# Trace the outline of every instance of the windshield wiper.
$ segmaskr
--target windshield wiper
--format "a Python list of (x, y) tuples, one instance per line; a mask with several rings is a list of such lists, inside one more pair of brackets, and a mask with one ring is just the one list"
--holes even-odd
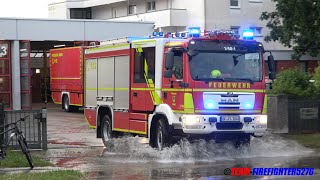
[(197, 76), (196, 75), (195, 80), (203, 81), (207, 81), (205, 82), (210, 81), (216, 81), (214, 80), (219, 81), (220, 81), (224, 82), (226, 80), (223, 78), (215, 78), (211, 77), (207, 78), (200, 78)]
[(254, 83), (252, 79), (248, 78), (228, 78), (224, 80), (231, 81), (238, 81), (236, 82), (242, 81), (246, 81), (251, 83), (249, 84), (253, 84)]

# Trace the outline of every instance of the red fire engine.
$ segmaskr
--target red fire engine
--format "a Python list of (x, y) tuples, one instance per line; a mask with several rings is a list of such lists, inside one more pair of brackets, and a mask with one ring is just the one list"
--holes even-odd
[[(110, 41), (108, 45), (84, 49), (84, 97), (85, 117), (91, 127), (96, 127), (97, 138), (102, 138), (105, 146), (111, 138), (118, 135), (122, 132), (135, 134), (148, 137), (152, 147), (162, 149), (170, 144), (175, 137), (205, 137), (218, 140), (232, 140), (238, 143), (250, 143), (250, 136), (262, 136), (267, 129), (267, 117), (266, 113), (267, 101), (265, 90), (265, 62), (263, 56), (265, 52), (262, 44), (249, 38), (253, 32), (245, 32), (245, 40), (238, 39), (231, 31), (215, 31), (201, 33), (199, 28), (191, 28), (188, 33), (165, 34), (165, 38), (160, 32), (149, 38), (126, 39), (123, 43)], [(268, 55), (269, 78), (274, 80), (274, 60), (272, 54)], [(57, 98), (63, 98), (63, 94), (58, 94)]]
[(50, 50), (50, 87), (52, 94), (53, 103), (62, 104), (62, 108), (68, 112), (76, 110), (84, 105), (83, 104), (83, 47), (72, 47), (66, 48), (54, 49)]

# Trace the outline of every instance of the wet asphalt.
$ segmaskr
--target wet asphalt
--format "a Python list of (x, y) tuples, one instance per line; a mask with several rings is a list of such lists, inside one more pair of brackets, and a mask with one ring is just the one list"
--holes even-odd
[(44, 151), (32, 151), (33, 154), (49, 160), (55, 164), (56, 168), (69, 169), (75, 169), (86, 172), (86, 179), (225, 179), (236, 178), (224, 174), (225, 168), (240, 167), (259, 168), (261, 167), (302, 168), (306, 167), (315, 169), (313, 176), (255, 176), (235, 177), (243, 179), (320, 179), (320, 150), (310, 149), (302, 146), (294, 141), (285, 139), (277, 135), (270, 134), (262, 138), (252, 138), (251, 145), (247, 147), (234, 148), (232, 144), (218, 144), (201, 140), (192, 142), (186, 140), (182, 140), (177, 144), (160, 152), (149, 147), (145, 138), (128, 136), (112, 140), (108, 147), (104, 147), (101, 140), (95, 138), (95, 129), (90, 129), (83, 117), (83, 112), (73, 113), (65, 113), (57, 107), (48, 110), (48, 150)]

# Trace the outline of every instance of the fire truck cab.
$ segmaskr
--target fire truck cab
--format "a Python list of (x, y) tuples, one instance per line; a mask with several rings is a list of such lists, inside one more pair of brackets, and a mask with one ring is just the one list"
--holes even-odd
[[(240, 39), (230, 31), (219, 31), (203, 32), (198, 28), (192, 28), (186, 33), (167, 34), (155, 33), (151, 38), (134, 38), (128, 39), (123, 43), (109, 44), (85, 50), (84, 71), (85, 116), (91, 127), (97, 128), (97, 137), (102, 139), (106, 146), (110, 139), (124, 132), (148, 137), (151, 146), (161, 150), (172, 143), (175, 137), (197, 138), (201, 137), (218, 140), (231, 140), (237, 143), (250, 143), (250, 136), (261, 136), (265, 133), (267, 126), (267, 99), (265, 91), (265, 62), (263, 56), (265, 52), (262, 44), (251, 39)], [(274, 80), (274, 60), (271, 52), (268, 58), (268, 65), (270, 71), (269, 78)]]

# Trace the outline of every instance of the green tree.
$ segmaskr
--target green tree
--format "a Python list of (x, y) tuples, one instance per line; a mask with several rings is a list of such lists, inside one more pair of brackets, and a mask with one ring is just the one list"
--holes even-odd
[(272, 0), (275, 4), (276, 8), (274, 12), (263, 12), (260, 17), (260, 20), (267, 20), (267, 27), (271, 30), (269, 34), (265, 37), (265, 42), (274, 41), (278, 41), (285, 46), (293, 49), (294, 51), (292, 58), (298, 60), (303, 55), (307, 53), (314, 57), (319, 54), (320, 44), (319, 42), (320, 38), (320, 0)]

